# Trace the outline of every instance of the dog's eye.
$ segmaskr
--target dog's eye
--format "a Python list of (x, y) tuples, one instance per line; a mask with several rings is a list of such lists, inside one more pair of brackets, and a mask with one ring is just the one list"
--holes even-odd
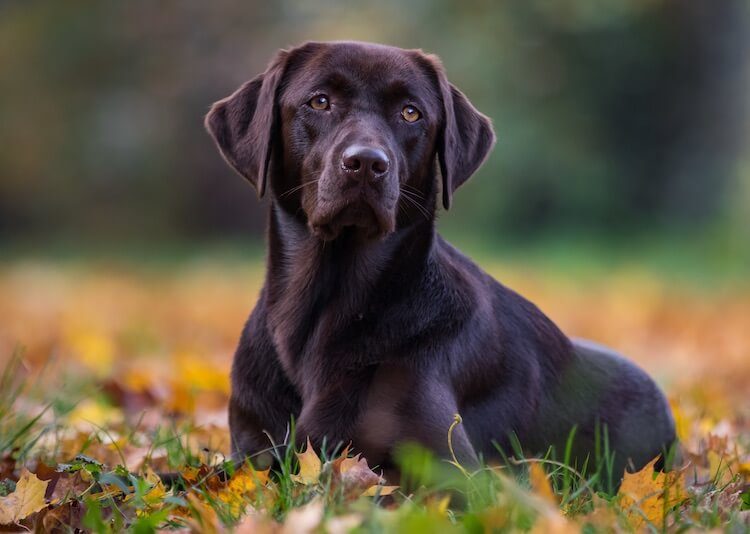
[(421, 114), (417, 108), (410, 105), (406, 105), (402, 110), (401, 114), (404, 120), (411, 123), (415, 122), (421, 118)]
[(316, 110), (328, 110), (330, 107), (330, 103), (327, 95), (322, 94), (314, 97), (309, 101), (309, 105)]

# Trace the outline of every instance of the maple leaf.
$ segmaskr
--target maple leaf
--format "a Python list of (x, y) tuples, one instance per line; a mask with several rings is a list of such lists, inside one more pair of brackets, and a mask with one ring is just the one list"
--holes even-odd
[(314, 450), (308, 437), (305, 451), (301, 453), (295, 453), (300, 465), (300, 469), (298, 475), (292, 475), (292, 479), (296, 482), (308, 485), (317, 483), (320, 477), (322, 464), (320, 459)]
[(167, 492), (160, 478), (152, 469), (148, 468), (144, 475), (144, 479), (149, 483), (151, 487), (143, 497), (143, 501), (151, 508), (158, 509), (164, 506), (164, 499), (167, 493)]
[(618, 494), (621, 498), (621, 505), (630, 523), (636, 531), (644, 527), (648, 522), (660, 529), (662, 528), (667, 511), (686, 499), (684, 475), (684, 471), (660, 472), (655, 472), (654, 467), (658, 457), (652, 460), (642, 469), (635, 473), (625, 473)]
[(9, 524), (16, 523), (32, 514), (41, 510), (46, 507), (45, 497), (48, 481), (42, 481), (34, 474), (24, 468), (16, 485), (15, 491), (4, 497), (0, 498), (0, 524)]
[(366, 460), (358, 455), (351, 458), (347, 458), (348, 448), (342, 452), (342, 455), (331, 463), (332, 483), (332, 488), (341, 488), (345, 498), (349, 499), (353, 499), (361, 496), (370, 489), (378, 485), (383, 481), (381, 477), (370, 469)]
[(257, 471), (247, 464), (243, 464), (233, 475), (226, 486), (220, 489), (217, 493), (217, 498), (230, 506), (231, 513), (236, 516), (241, 514), (247, 502), (246, 497), (262, 486), (269, 482), (269, 477), (270, 469), (263, 471)]

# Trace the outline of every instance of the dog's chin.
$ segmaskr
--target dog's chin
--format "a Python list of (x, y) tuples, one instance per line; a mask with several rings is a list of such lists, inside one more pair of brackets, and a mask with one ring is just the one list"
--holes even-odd
[(364, 201), (348, 204), (337, 209), (328, 210), (310, 219), (310, 227), (313, 234), (323, 241), (332, 241), (344, 235), (351, 235), (361, 241), (376, 241), (384, 238), (393, 231), (395, 225), (393, 216), (384, 209), (375, 207)]

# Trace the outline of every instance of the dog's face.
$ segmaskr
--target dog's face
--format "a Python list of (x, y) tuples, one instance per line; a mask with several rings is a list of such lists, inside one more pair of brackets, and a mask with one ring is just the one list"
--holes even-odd
[(448, 208), (453, 191), (467, 179), (485, 159), (495, 139), (489, 120), (475, 110), (461, 92), (448, 83), (438, 60), (419, 51), (364, 43), (342, 42), (338, 43), (310, 43), (279, 53), (264, 73), (242, 86), (236, 93), (214, 105), (205, 122), (226, 160), (263, 194), (269, 177), (276, 204), (296, 216), (303, 217), (312, 233), (325, 241), (337, 238), (345, 228), (351, 228), (366, 239), (379, 239), (416, 217), (433, 217), (435, 196), (435, 158), (440, 162), (444, 206)]

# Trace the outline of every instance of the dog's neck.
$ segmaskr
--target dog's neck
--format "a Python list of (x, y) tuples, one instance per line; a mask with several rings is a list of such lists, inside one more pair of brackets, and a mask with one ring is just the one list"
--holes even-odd
[(268, 255), (266, 282), (264, 290), (268, 314), (268, 326), (278, 350), (289, 353), (286, 359), (300, 354), (319, 328), (333, 329), (342, 328), (366, 314), (371, 305), (387, 292), (397, 291), (418, 278), (424, 270), (434, 250), (436, 235), (433, 221), (427, 219), (401, 227), (381, 240), (369, 241), (359, 238), (352, 229), (346, 230), (334, 241), (323, 241), (312, 234), (305, 223), (273, 203), (269, 214)]

